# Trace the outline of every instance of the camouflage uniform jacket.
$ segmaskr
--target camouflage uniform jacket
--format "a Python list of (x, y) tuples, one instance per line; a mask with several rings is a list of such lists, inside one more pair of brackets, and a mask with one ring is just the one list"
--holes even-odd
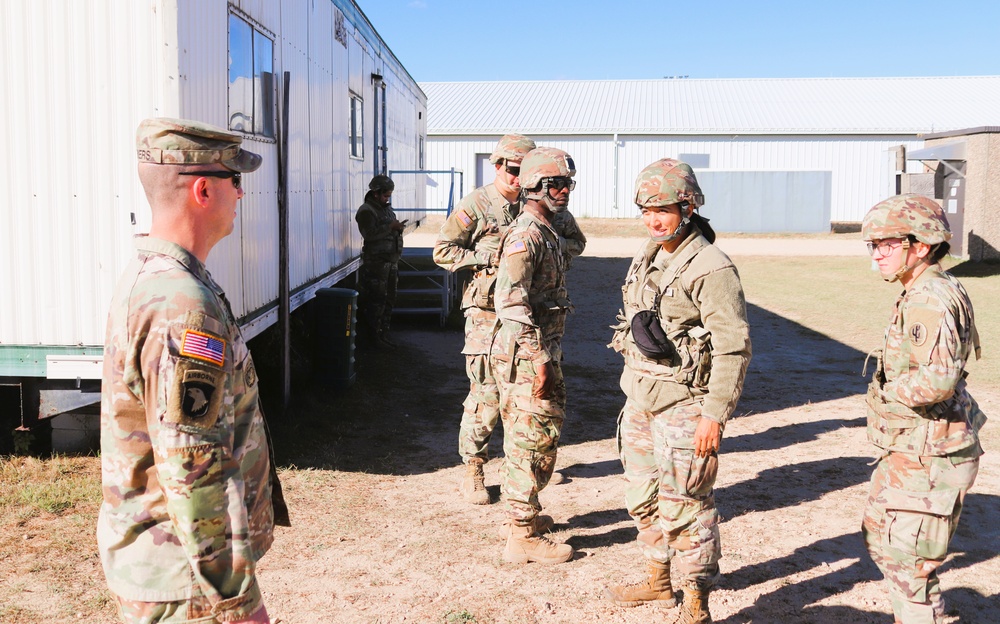
[[(703, 415), (723, 425), (733, 412), (741, 393), (746, 371), (751, 355), (751, 346), (744, 294), (736, 267), (724, 253), (706, 240), (696, 226), (692, 225), (691, 230), (672, 255), (662, 251), (659, 243), (649, 240), (634, 257), (622, 289), (624, 308), (610, 346), (624, 355), (625, 365), (620, 383), (625, 394), (643, 410), (655, 412), (703, 397)], [(654, 360), (639, 351), (631, 334), (631, 321), (637, 312), (657, 308), (660, 324), (676, 350), (670, 358)]]
[(887, 328), (878, 368), (868, 392), (868, 435), (873, 444), (882, 449), (924, 456), (943, 456), (969, 449), (976, 456), (982, 453), (977, 433), (986, 418), (968, 392), (965, 381), (965, 368), (970, 355), (978, 356), (979, 348), (971, 302), (962, 284), (938, 265), (929, 267), (898, 297), (891, 322)]
[(490, 356), (508, 360), (512, 358), (530, 360), (540, 365), (554, 359), (558, 361), (561, 355), (561, 339), (564, 333), (566, 315), (572, 308), (565, 285), (566, 258), (563, 240), (549, 223), (525, 210), (512, 223), (505, 239), (498, 271), (495, 300), (500, 327)]
[(102, 390), (101, 447), (103, 498), (97, 529), (98, 544), (110, 590), (125, 599), (152, 602), (189, 600), (194, 582), (199, 584), (220, 619), (244, 619), (260, 605), (260, 592), (255, 577), (255, 563), (271, 546), (275, 514), (284, 515), (279, 489), (272, 509), (271, 457), (265, 422), (258, 401), (257, 378), (251, 358), (223, 292), (200, 261), (178, 245), (156, 238), (137, 238), (138, 258), (132, 261), (120, 279), (110, 309), (106, 339)]
[(494, 310), (493, 299), (500, 238), (521, 210), (521, 202), (509, 203), (494, 186), (490, 184), (476, 189), (463, 198), (458, 207), (443, 224), (433, 251), (433, 259), (439, 266), (453, 272), (468, 269), (474, 272), (463, 294), (462, 309), (476, 307), (485, 310)]
[(392, 229), (390, 225), (397, 220), (396, 214), (390, 205), (381, 206), (372, 196), (371, 190), (365, 197), (365, 201), (358, 209), (355, 218), (360, 232), (364, 240), (362, 254), (365, 260), (386, 261), (394, 262), (399, 260), (403, 247), (403, 233)]

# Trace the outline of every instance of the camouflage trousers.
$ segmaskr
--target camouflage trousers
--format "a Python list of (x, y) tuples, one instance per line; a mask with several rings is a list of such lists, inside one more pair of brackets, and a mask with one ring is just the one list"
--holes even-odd
[(555, 375), (552, 391), (547, 398), (532, 397), (532, 387), (535, 377), (532, 361), (515, 359), (513, 371), (509, 361), (493, 358), (492, 363), (499, 390), (502, 420), (504, 429), (504, 466), (502, 471), (501, 490), (507, 514), (516, 525), (525, 526), (531, 523), (541, 510), (538, 494), (548, 484), (555, 467), (558, 443), (565, 417), (566, 389), (561, 366), (556, 360), (552, 362)]
[(463, 404), (463, 412), (459, 435), (459, 452), (465, 464), (473, 458), (481, 458), (484, 462), (488, 460), (488, 446), (494, 429), (498, 421), (500, 412), (499, 391), (492, 372), (489, 356), (484, 354), (466, 355), (466, 370), (470, 383), (470, 391)]
[(218, 620), (212, 615), (212, 605), (204, 595), (199, 586), (195, 583), (192, 590), (192, 596), (189, 600), (170, 602), (148, 602), (129, 600), (116, 596), (118, 603), (120, 616), (125, 624), (152, 624), (156, 623), (171, 624), (220, 624)]
[(361, 266), (359, 279), (360, 305), (363, 319), (369, 333), (373, 337), (388, 333), (398, 284), (398, 260), (389, 260), (364, 258)]
[(886, 578), (895, 618), (906, 624), (935, 624), (944, 621), (944, 604), (936, 570), (945, 561), (949, 542), (957, 527), (965, 495), (974, 483), (979, 467), (978, 456), (923, 457), (890, 451), (880, 459), (871, 479), (871, 486), (863, 520), (862, 531), (869, 553)]
[(677, 405), (660, 412), (649, 412), (639, 409), (629, 398), (619, 416), (618, 433), (619, 452), (626, 479), (626, 507), (638, 531), (637, 541), (645, 558), (663, 563), (671, 561), (685, 579), (714, 582), (718, 574), (721, 551), (719, 516), (714, 499), (714, 486), (718, 469), (718, 455), (700, 458), (694, 454), (693, 434), (701, 417), (702, 406), (700, 402)]

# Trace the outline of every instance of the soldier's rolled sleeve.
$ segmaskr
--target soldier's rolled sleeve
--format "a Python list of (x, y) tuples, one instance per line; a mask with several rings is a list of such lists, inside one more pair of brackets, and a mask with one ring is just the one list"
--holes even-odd
[[(164, 346), (159, 364), (159, 388), (148, 387), (147, 395), (159, 398), (146, 404), (157, 478), (165, 495), (167, 511), (187, 555), (194, 577), (206, 597), (226, 620), (245, 619), (259, 608), (261, 597), (255, 579), (255, 563), (250, 536), (249, 517), (243, 498), (243, 483), (238, 459), (234, 455), (231, 435), (223, 425), (232, 419), (233, 404), (227, 390), (230, 370), (179, 356), (176, 348)], [(183, 366), (189, 366), (207, 376), (214, 375), (218, 382), (216, 390), (225, 400), (215, 401), (203, 416), (185, 419), (176, 402), (182, 379), (178, 371), (189, 370)], [(173, 344), (178, 344), (181, 328), (171, 328), (170, 333)]]
[(698, 303), (704, 328), (710, 332), (712, 362), (707, 394), (704, 399), (703, 416), (724, 425), (733, 412), (740, 397), (747, 368), (751, 355), (751, 346), (744, 293), (735, 267), (730, 266), (710, 273), (694, 285), (692, 295)]
[(474, 234), (478, 229), (478, 220), (474, 220), (467, 228), (462, 226), (457, 213), (451, 214), (442, 227), (432, 252), (432, 257), (435, 263), (439, 266), (453, 272), (468, 268), (474, 270), (489, 265), (489, 254), (480, 252), (474, 249)]
[(887, 400), (898, 402), (909, 407), (920, 407), (942, 402), (952, 397), (965, 368), (966, 363), (955, 316), (940, 299), (932, 298), (927, 302), (912, 306), (907, 311), (908, 315), (919, 316), (926, 331), (931, 332), (925, 344), (912, 347), (909, 367), (883, 387), (883, 394)]

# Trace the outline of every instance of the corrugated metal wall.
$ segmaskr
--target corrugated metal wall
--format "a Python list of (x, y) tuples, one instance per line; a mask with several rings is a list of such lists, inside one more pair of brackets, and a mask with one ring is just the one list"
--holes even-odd
[[(919, 147), (923, 143), (909, 136), (749, 137), (667, 137), (632, 135), (607, 136), (535, 136), (536, 143), (567, 150), (576, 160), (578, 185), (572, 196), (570, 208), (577, 217), (629, 218), (635, 215), (632, 199), (634, 180), (641, 169), (658, 159), (686, 154), (706, 154), (709, 160), (708, 171), (780, 172), (823, 171), (830, 173), (829, 201), (831, 221), (860, 221), (867, 210), (878, 201), (892, 194), (895, 187), (892, 148), (902, 144), (909, 149)], [(428, 169), (458, 168), (466, 172), (466, 193), (474, 182), (476, 154), (490, 153), (499, 137), (430, 136), (428, 140)], [(446, 205), (448, 186), (440, 184), (427, 190), (430, 205)], [(795, 231), (793, 222), (777, 223), (764, 219), (778, 231)]]
[[(131, 234), (149, 230), (149, 209), (136, 174), (133, 136), (140, 119), (151, 116), (187, 117), (228, 126), (228, 22), (231, 5), (224, 0), (108, 0), (83, 3), (18, 0), (0, 3), (0, 78), (5, 86), (0, 98), (0, 116), (11, 155), (0, 166), (0, 180), (7, 195), (0, 217), (0, 345), (101, 345), (107, 309), (118, 276), (134, 252)], [(366, 144), (373, 135), (374, 103), (370, 77), (373, 72), (386, 76), (389, 112), (389, 167), (416, 169), (418, 145), (426, 115), (425, 96), (380, 41), (368, 43), (364, 37), (376, 37), (370, 25), (350, 22), (363, 17), (350, 0), (235, 0), (232, 9), (274, 40), (274, 73), (291, 72), (289, 153), (290, 175), (291, 285), (293, 289), (352, 268), (362, 245), (353, 218), (374, 169), (375, 152), (367, 144), (364, 161), (347, 158), (349, 81), (365, 99)], [(264, 166), (244, 178), (245, 197), (238, 206), (234, 232), (213, 249), (207, 265), (228, 296), (237, 315), (252, 317), (273, 306), (278, 287), (277, 194), (277, 145), (271, 138), (245, 137), (246, 148), (264, 155)], [(414, 179), (403, 190), (401, 199), (411, 205), (422, 203), (422, 185)], [(342, 22), (348, 45), (340, 43), (333, 32)]]
[(0, 187), (5, 195), (0, 206), (0, 344), (101, 344), (108, 305), (117, 276), (133, 253), (131, 213), (148, 225), (148, 216), (139, 209), (146, 203), (136, 173), (134, 152), (137, 122), (158, 106), (166, 114), (177, 114), (176, 89), (169, 90), (161, 83), (151, 84), (149, 76), (164, 74), (160, 49), (163, 35), (151, 13), (157, 2), (97, 3), (26, 1), (0, 3), (0, 120), (6, 156), (0, 165)]

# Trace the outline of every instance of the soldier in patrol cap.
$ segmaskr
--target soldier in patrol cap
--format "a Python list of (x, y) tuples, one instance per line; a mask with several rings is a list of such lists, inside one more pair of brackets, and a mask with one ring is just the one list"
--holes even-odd
[(897, 624), (927, 624), (944, 622), (944, 603), (936, 570), (946, 560), (948, 544), (957, 527), (965, 496), (974, 483), (983, 451), (977, 433), (987, 419), (967, 389), (965, 369), (969, 359), (981, 355), (972, 305), (964, 286), (938, 263), (948, 253), (951, 234), (946, 216), (935, 201), (919, 195), (904, 194), (877, 203), (864, 217), (862, 234), (884, 280), (902, 284), (877, 360), (878, 364), (867, 394), (868, 439), (878, 448), (879, 458), (872, 479), (862, 527), (868, 551), (886, 579)]
[(383, 346), (392, 347), (397, 345), (389, 338), (389, 332), (398, 283), (398, 265), (403, 249), (403, 234), (407, 221), (399, 221), (391, 205), (391, 197), (394, 191), (394, 182), (388, 176), (380, 174), (372, 178), (363, 203), (356, 212), (355, 219), (364, 241), (362, 251), (362, 263), (360, 271), (360, 291), (362, 316), (370, 347), (377, 349)]
[(501, 531), (505, 544), (503, 559), (516, 563), (562, 563), (572, 558), (574, 551), (571, 545), (553, 542), (541, 534), (553, 521), (540, 515), (539, 492), (547, 486), (555, 466), (559, 438), (565, 417), (566, 389), (562, 373), (562, 340), (566, 316), (572, 307), (567, 295), (565, 241), (552, 226), (553, 215), (567, 211), (576, 171), (572, 156), (555, 148), (535, 148), (526, 154), (521, 164), (520, 179), (523, 210), (512, 223), (501, 244), (494, 299), (499, 326), (490, 348), (490, 364), (499, 389), (500, 411), (504, 429), (504, 465), (501, 486), (507, 517)]
[(606, 592), (616, 604), (629, 607), (647, 603), (671, 608), (676, 602), (669, 572), (673, 561), (684, 586), (684, 603), (674, 624), (704, 624), (712, 621), (707, 599), (719, 572), (721, 546), (714, 492), (723, 429), (740, 396), (751, 350), (744, 294), (736, 267), (713, 243), (716, 236), (706, 220), (695, 212), (705, 201), (690, 165), (667, 157), (648, 165), (636, 178), (634, 199), (651, 238), (636, 253), (622, 287), (624, 307), (610, 345), (626, 360), (620, 383), (627, 399), (619, 419), (618, 435), (620, 455), (626, 478), (626, 505), (638, 531), (637, 541), (647, 563), (647, 578), (639, 583), (607, 587)]
[(101, 441), (103, 498), (96, 532), (105, 575), (125, 623), (168, 622), (270, 622), (254, 567), (272, 544), (274, 524), (289, 525), (273, 462), (267, 429), (258, 399), (258, 385), (254, 365), (228, 301), (204, 265), (212, 248), (233, 230), (237, 201), (243, 196), (242, 175), (260, 167), (262, 157), (241, 148), (241, 136), (204, 123), (178, 119), (158, 118), (141, 121), (137, 133), (138, 174), (151, 208), (152, 224), (148, 235), (136, 238), (137, 255), (119, 279), (110, 308), (104, 353)]
[[(461, 306), (466, 319), (464, 353), (470, 390), (463, 404), (458, 450), (466, 469), (459, 490), (466, 502), (478, 505), (488, 504), (490, 499), (485, 486), (483, 466), (488, 459), (488, 446), (499, 417), (499, 393), (489, 362), (489, 351), (496, 323), (494, 300), (499, 241), (512, 222), (521, 213), (522, 203), (519, 175), (523, 157), (537, 146), (533, 140), (521, 134), (511, 133), (501, 137), (489, 159), (497, 171), (492, 184), (477, 188), (463, 198), (456, 209), (443, 224), (433, 251), (433, 258), (439, 266), (453, 272), (466, 270), (472, 273), (464, 291)], [(581, 254), (587, 241), (569, 212), (564, 212), (555, 228), (565, 240), (568, 257)], [(541, 517), (547, 524), (541, 527), (544, 531), (551, 526), (551, 518)]]

